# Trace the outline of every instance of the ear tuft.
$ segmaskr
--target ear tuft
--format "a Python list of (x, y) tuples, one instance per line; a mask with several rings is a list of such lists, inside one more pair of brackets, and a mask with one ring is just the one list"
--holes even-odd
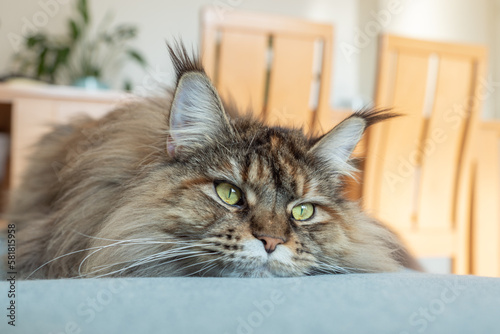
[(364, 109), (354, 113), (348, 118), (354, 117), (363, 118), (366, 123), (366, 128), (379, 122), (385, 121), (385, 120), (397, 117), (402, 116), (402, 114), (392, 112), (391, 109)]
[(167, 43), (167, 47), (169, 52), (170, 57), (176, 73), (176, 81), (178, 82), (183, 75), (188, 72), (198, 72), (205, 73), (205, 72), (198, 55), (192, 50), (191, 54), (187, 51), (185, 45), (177, 41), (172, 44)]

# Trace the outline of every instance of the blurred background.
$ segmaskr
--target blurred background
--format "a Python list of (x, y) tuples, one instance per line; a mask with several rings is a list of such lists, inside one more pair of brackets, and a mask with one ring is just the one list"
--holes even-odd
[[(198, 48), (201, 38), (200, 11), (203, 6), (213, 6), (223, 15), (236, 10), (253, 11), (283, 15), (332, 24), (335, 28), (331, 94), (330, 106), (340, 108), (356, 108), (371, 101), (374, 93), (377, 55), (377, 36), (381, 33), (392, 33), (410, 37), (453, 42), (484, 44), (488, 46), (491, 54), (490, 72), (492, 81), (500, 82), (500, 65), (495, 62), (500, 48), (500, 2), (496, 0), (400, 0), (354, 0), (350, 1), (332, 0), (268, 0), (216, 0), (212, 1), (188, 0), (180, 2), (154, 0), (132, 1), (104, 0), (88, 2), (91, 24), (94, 29), (110, 14), (115, 24), (127, 23), (137, 27), (137, 37), (130, 42), (142, 53), (148, 64), (145, 70), (129, 62), (105, 79), (112, 88), (122, 88), (123, 78), (130, 78), (134, 85), (149, 87), (155, 79), (165, 82), (172, 82), (172, 70), (165, 47), (165, 41), (181, 37), (186, 44)], [(16, 51), (22, 49), (22, 37), (36, 31), (61, 34), (67, 30), (68, 18), (75, 15), (76, 0), (25, 0), (18, 2), (0, 2), (0, 36), (1, 40), (0, 73), (9, 74), (12, 69), (12, 57)], [(485, 104), (484, 116), (489, 118), (500, 117), (499, 108), (495, 108), (500, 97), (498, 90)], [(377, 18), (378, 14), (387, 10), (392, 1), (398, 5), (397, 14), (391, 14), (389, 19)], [(356, 50), (351, 50), (348, 46), (355, 46)]]
[[(191, 49), (200, 50), (207, 72), (223, 96), (233, 98), (240, 107), (252, 106), (256, 115), (268, 123), (303, 127), (307, 133), (322, 134), (354, 111), (371, 106), (392, 108), (408, 116), (373, 128), (354, 152), (360, 171), (356, 181), (348, 181), (347, 196), (361, 203), (367, 212), (392, 227), (419, 257), (427, 269), (434, 272), (500, 276), (500, 20), (500, 0), (253, 0), (120, 1), (116, 0), (24, 0), (0, 3), (0, 164), (4, 191), (16, 186), (20, 180), (29, 147), (47, 130), (46, 123), (67, 121), (76, 114), (84, 112), (96, 117), (103, 115), (131, 92), (141, 95), (157, 94), (166, 86), (173, 84), (174, 76), (165, 43), (180, 39)], [(54, 161), (55, 173), (61, 167)]]

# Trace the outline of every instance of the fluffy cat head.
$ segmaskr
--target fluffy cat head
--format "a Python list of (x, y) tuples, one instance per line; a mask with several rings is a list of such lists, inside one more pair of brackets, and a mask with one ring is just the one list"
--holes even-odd
[(230, 118), (216, 90), (197, 59), (189, 56), (185, 48), (170, 48), (170, 53), (177, 75), (176, 86), (165, 121), (167, 125), (164, 152), (140, 182), (130, 184), (119, 208), (111, 213), (91, 246), (100, 247), (111, 245), (110, 240), (129, 240), (132, 244), (115, 245), (88, 257), (82, 267), (88, 276), (113, 275), (167, 276), (178, 275), (235, 276), (239, 277), (308, 275), (322, 273), (393, 271), (400, 267), (394, 255), (399, 243), (389, 231), (363, 214), (357, 204), (345, 200), (342, 193), (342, 177), (351, 173), (350, 155), (368, 126), (393, 115), (384, 111), (365, 111), (356, 113), (319, 138), (308, 138), (301, 130), (268, 126), (250, 117)]

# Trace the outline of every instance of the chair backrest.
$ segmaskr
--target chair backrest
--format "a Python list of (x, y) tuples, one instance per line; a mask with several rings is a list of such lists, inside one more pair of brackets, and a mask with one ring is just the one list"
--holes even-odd
[(474, 187), (472, 222), (472, 233), (471, 248), (472, 246), (471, 272), (476, 275), (500, 277), (500, 121), (490, 121), (482, 124), (479, 133), (475, 147), (476, 158), (477, 160)]
[(332, 51), (332, 39), (333, 29), (332, 25), (315, 23), (293, 18), (257, 13), (234, 11), (221, 11), (212, 6), (202, 9), (202, 56), (205, 69), (224, 98), (233, 100), (243, 110), (251, 106), (254, 111), (268, 123), (280, 125), (303, 127), (308, 131), (318, 130), (321, 119), (328, 118)]
[(398, 231), (418, 256), (431, 256), (448, 257), (452, 259), (452, 271), (456, 273), (468, 273), (470, 269), (470, 211), (471, 177), (471, 145), (482, 105), (487, 51), (485, 47), (423, 41), (388, 35), (382, 37), (379, 58), (379, 68), (376, 98), (376, 106), (389, 107), (405, 116), (374, 126), (369, 132), (367, 156), (363, 189), (363, 204), (370, 213)]

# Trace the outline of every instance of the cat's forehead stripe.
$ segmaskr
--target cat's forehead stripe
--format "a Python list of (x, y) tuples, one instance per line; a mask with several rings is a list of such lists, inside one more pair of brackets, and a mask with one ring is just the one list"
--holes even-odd
[(280, 146), (281, 145), (281, 141), (279, 137), (276, 135), (271, 135), (270, 138), (270, 144), (273, 149)]
[(243, 179), (241, 173), (241, 167), (239, 163), (238, 163), (236, 159), (231, 159), (230, 162), (231, 166), (232, 174), (235, 178), (238, 184), (243, 182)]
[(191, 188), (198, 185), (202, 185), (205, 184), (210, 183), (213, 181), (209, 178), (205, 177), (199, 177), (197, 178), (189, 179), (181, 182), (180, 187), (180, 188), (187, 189)]
[(260, 171), (262, 170), (260, 159), (256, 158), (250, 161), (250, 165), (248, 167), (248, 171), (246, 174), (249, 180), (255, 180), (262, 176), (261, 175)]
[(296, 191), (298, 196), (301, 197), (304, 195), (304, 181), (305, 179), (303, 175), (302, 174), (298, 174), (295, 179)]

